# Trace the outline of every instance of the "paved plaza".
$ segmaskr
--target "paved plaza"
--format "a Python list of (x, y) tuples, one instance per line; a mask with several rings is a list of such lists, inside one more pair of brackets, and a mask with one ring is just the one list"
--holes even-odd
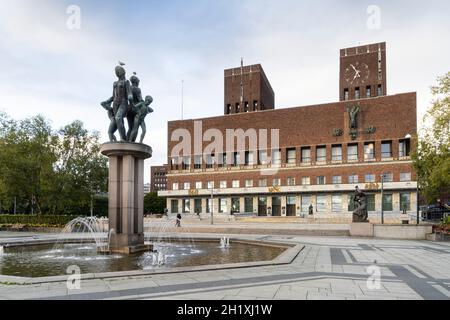
[[(362, 299), (366, 300), (443, 299), (450, 299), (450, 244), (421, 241), (413, 241), (360, 239), (344, 237), (331, 237), (240, 235), (241, 239), (253, 239), (285, 242), (305, 245), (303, 249), (291, 264), (284, 265), (166, 274), (104, 279), (81, 280), (81, 290), (67, 290), (66, 282), (23, 285), (0, 284), (0, 299), (136, 299), (195, 300), (279, 300), (326, 300), (330, 299), (347, 300)], [(378, 267), (381, 274), (380, 285), (374, 288), (368, 279)], [(19, 236), (16, 234), (0, 234), (2, 241)], [(22, 237), (33, 236), (24, 233)], [(36, 235), (35, 237), (51, 237)], [(200, 237), (206, 235), (194, 235)]]

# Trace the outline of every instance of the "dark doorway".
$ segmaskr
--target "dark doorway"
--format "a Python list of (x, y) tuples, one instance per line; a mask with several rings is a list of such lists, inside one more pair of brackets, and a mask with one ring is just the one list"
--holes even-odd
[(272, 197), (272, 216), (281, 217), (281, 197)]
[(296, 197), (294, 196), (287, 196), (286, 201), (286, 215), (289, 216), (296, 216)]
[(267, 216), (267, 198), (265, 197), (260, 197), (258, 200), (258, 215), (261, 216)]

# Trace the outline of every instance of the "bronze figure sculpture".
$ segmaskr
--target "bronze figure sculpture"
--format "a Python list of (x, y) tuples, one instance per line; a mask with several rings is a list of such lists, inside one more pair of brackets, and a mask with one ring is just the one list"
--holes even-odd
[[(115, 133), (118, 129), (120, 137), (120, 142), (135, 142), (138, 135), (139, 127), (142, 131), (140, 141), (141, 145), (146, 134), (145, 116), (154, 111), (149, 106), (153, 101), (152, 96), (147, 96), (144, 102), (141, 91), (139, 87), (140, 81), (135, 72), (129, 81), (126, 78), (126, 72), (124, 68), (125, 64), (119, 61), (119, 65), (115, 69), (115, 73), (118, 79), (113, 85), (113, 96), (109, 99), (101, 103), (102, 107), (107, 110), (110, 121), (108, 132), (110, 142), (117, 142), (117, 138), (115, 137)], [(127, 118), (128, 130), (125, 130), (124, 118)]]
[(353, 222), (356, 223), (364, 223), (368, 222), (367, 200), (367, 198), (365, 194), (358, 188), (360, 187), (356, 187), (355, 194), (353, 198), (354, 206), (355, 206), (355, 210), (353, 213)]
[(146, 129), (145, 118), (149, 113), (153, 113), (155, 111), (149, 107), (153, 100), (152, 96), (146, 96), (145, 100), (139, 103), (134, 106), (133, 111), (135, 115), (134, 122), (133, 120), (134, 126), (131, 135), (131, 142), (135, 142), (137, 138), (139, 127), (140, 127), (142, 131), (140, 139), (141, 145), (146, 134)]

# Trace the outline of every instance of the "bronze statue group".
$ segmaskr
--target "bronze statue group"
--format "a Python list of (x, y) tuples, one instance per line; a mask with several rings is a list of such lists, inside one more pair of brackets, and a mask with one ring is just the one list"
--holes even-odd
[[(140, 81), (135, 72), (129, 81), (126, 78), (126, 73), (123, 63), (119, 62), (119, 66), (115, 67), (115, 73), (118, 79), (113, 85), (113, 96), (100, 104), (108, 112), (108, 116), (110, 120), (110, 125), (108, 131), (109, 138), (111, 142), (116, 142), (115, 132), (119, 130), (120, 142), (129, 142), (134, 143), (137, 139), (139, 128), (142, 130), (140, 141), (142, 145), (146, 132), (145, 117), (154, 110), (149, 106), (153, 101), (152, 96), (146, 96), (144, 101), (142, 97), (141, 89), (139, 87)], [(123, 118), (127, 118), (128, 128), (126, 132)]]

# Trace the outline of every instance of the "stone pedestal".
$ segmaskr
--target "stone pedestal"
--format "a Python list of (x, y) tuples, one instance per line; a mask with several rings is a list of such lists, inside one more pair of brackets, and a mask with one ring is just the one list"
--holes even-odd
[(144, 245), (144, 228), (143, 209), (144, 192), (143, 188), (144, 170), (144, 160), (152, 156), (152, 148), (146, 145), (133, 143), (107, 143), (102, 145), (101, 149), (101, 153), (109, 158), (109, 185), (108, 189), (109, 197), (108, 213), (109, 217), (109, 229), (111, 230), (110, 245), (109, 252), (118, 253), (130, 254), (138, 252), (150, 250), (152, 247)]
[(374, 237), (374, 225), (370, 223), (352, 223), (350, 226), (350, 235), (353, 237)]

